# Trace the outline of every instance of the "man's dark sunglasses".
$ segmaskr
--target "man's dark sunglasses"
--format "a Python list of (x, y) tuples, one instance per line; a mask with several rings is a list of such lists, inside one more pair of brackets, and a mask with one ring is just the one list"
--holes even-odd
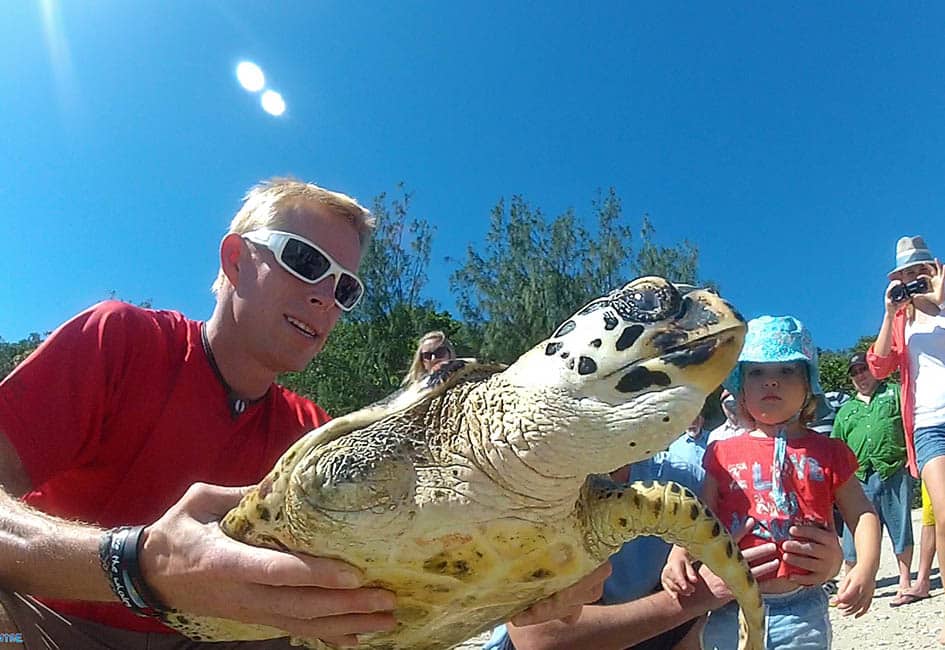
[(335, 301), (343, 311), (350, 311), (355, 307), (363, 295), (364, 287), (360, 279), (337, 262), (326, 252), (314, 243), (296, 234), (266, 229), (260, 229), (241, 234), (242, 237), (253, 243), (266, 247), (273, 253), (278, 263), (288, 272), (306, 283), (315, 284), (330, 275), (335, 279), (334, 294)]

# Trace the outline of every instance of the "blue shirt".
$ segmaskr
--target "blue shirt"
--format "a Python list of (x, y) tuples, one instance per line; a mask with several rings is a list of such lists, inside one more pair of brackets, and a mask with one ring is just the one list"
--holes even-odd
[[(604, 583), (603, 594), (599, 604), (610, 605), (632, 601), (652, 593), (659, 585), (661, 572), (672, 546), (656, 536), (642, 536), (625, 543), (610, 559), (613, 570), (611, 575)], [(700, 464), (696, 465), (673, 455), (671, 446), (669, 451), (659, 453), (649, 459), (631, 465), (630, 481), (642, 481), (677, 482), (700, 494), (704, 471)], [(504, 624), (494, 629), (490, 640), (483, 646), (483, 650), (514, 650)]]
[(708, 442), (709, 432), (703, 428), (695, 439), (688, 432), (684, 433), (668, 447), (668, 452), (673, 458), (687, 462), (698, 467), (702, 467), (702, 461)]

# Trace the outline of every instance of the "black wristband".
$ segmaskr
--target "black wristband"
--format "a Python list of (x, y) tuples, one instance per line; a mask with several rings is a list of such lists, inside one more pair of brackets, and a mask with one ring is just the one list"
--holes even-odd
[(144, 525), (135, 527), (120, 527), (104, 532), (99, 548), (100, 559), (112, 590), (120, 602), (140, 616), (157, 616), (167, 609), (152, 595), (141, 574), (138, 558)]

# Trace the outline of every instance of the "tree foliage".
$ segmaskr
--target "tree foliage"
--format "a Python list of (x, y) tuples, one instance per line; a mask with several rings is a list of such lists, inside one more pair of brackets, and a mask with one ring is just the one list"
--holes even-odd
[[(848, 348), (839, 350), (819, 350), (819, 356), (818, 360), (821, 384), (826, 392), (838, 391), (853, 395), (855, 391), (847, 371), (850, 358), (854, 353), (865, 353), (874, 342), (875, 336), (860, 336), (854, 345)], [(898, 381), (898, 373), (893, 379)]]
[(645, 274), (659, 274), (681, 282), (696, 283), (698, 249), (687, 242), (673, 247), (661, 247), (654, 240), (655, 230), (648, 217), (644, 216), (637, 251), (632, 249), (632, 230), (623, 217), (620, 199), (613, 188), (592, 202), (594, 228), (588, 229), (572, 208), (552, 220), (517, 194), (507, 203), (501, 199), (492, 210), (489, 229), (481, 252), (472, 245), (468, 247), (465, 260), (451, 276), (450, 284), (462, 317), (482, 338), (481, 356), (509, 363), (531, 346), (547, 337), (562, 320), (587, 301), (620, 286), (633, 277)]
[(17, 342), (7, 342), (0, 338), (0, 381), (8, 375), (39, 346), (48, 334), (42, 335), (38, 333), (31, 333), (28, 337)]

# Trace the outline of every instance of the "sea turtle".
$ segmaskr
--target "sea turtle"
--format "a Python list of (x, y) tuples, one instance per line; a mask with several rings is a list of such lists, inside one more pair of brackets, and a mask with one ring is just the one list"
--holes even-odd
[[(360, 636), (361, 647), (376, 649), (447, 649), (578, 581), (634, 536), (654, 534), (685, 546), (727, 582), (742, 607), (742, 648), (762, 649), (763, 612), (758, 587), (727, 531), (691, 492), (675, 484), (615, 484), (603, 474), (661, 451), (694, 419), (708, 393), (715, 389), (736, 363), (745, 332), (744, 320), (726, 301), (707, 289), (683, 292), (661, 277), (642, 277), (588, 304), (558, 327), (554, 334), (506, 368), (456, 361), (388, 402), (334, 420), (304, 436), (284, 454), (270, 473), (221, 523), (227, 534), (251, 544), (341, 559), (361, 568), (371, 583), (397, 593), (396, 630)], [(171, 611), (165, 621), (191, 637), (207, 640), (260, 639), (287, 635), (278, 629)], [(293, 639), (313, 649), (326, 647), (316, 639)]]

